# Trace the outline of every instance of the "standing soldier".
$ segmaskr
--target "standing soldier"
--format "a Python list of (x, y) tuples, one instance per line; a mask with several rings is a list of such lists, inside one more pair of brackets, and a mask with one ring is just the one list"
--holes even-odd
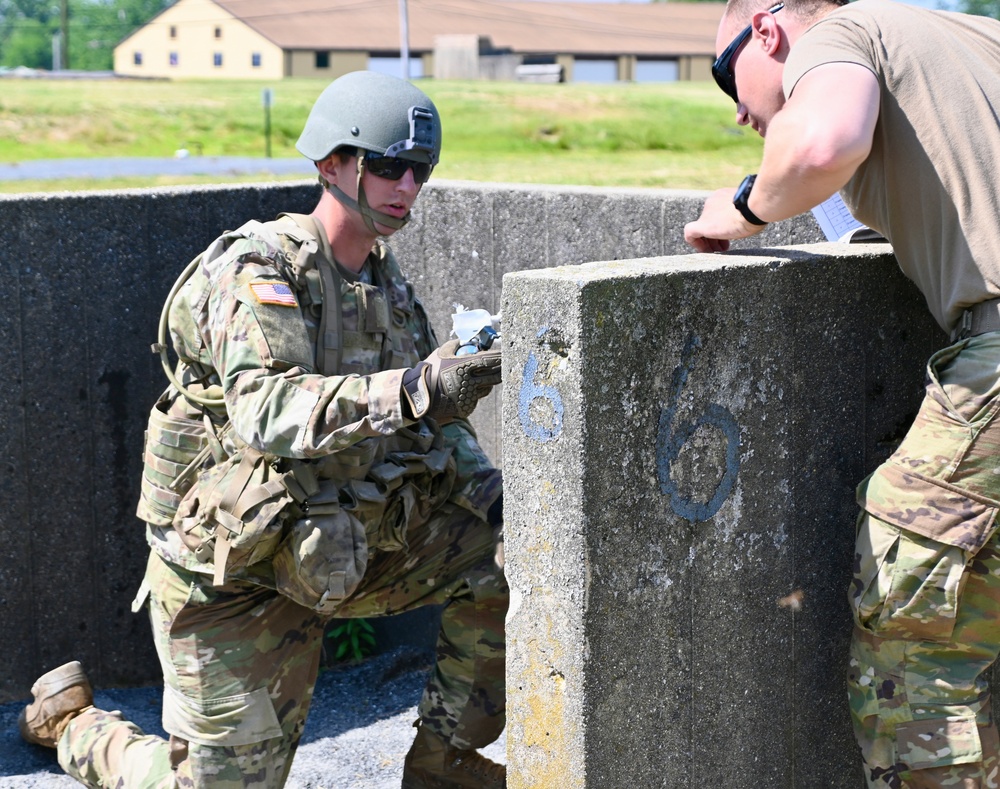
[(415, 742), (404, 760), (403, 788), (505, 787), (505, 769), (475, 752), (498, 737), (505, 723), (504, 624), (509, 594), (502, 572), (501, 476), (484, 454), (465, 418), (500, 379), (498, 349), (457, 356), (455, 340), (439, 348), (425, 312), (382, 238), (402, 227), (440, 155), (440, 116), (428, 96), (407, 82), (373, 72), (355, 72), (328, 85), (311, 111), (296, 148), (315, 163), (324, 191), (311, 215), (283, 214), (270, 223), (252, 221), (220, 237), (192, 263), (170, 295), (161, 324), (161, 354), (168, 331), (179, 362), (149, 419), (139, 515), (147, 524), (150, 559), (134, 608), (147, 605), (164, 677), (163, 725), (170, 739), (146, 735), (119, 714), (96, 709), (88, 680), (76, 661), (39, 678), (20, 724), (25, 739), (58, 749), (59, 762), (69, 774), (90, 786), (282, 787), (287, 778), (309, 709), (326, 619), (388, 615), (431, 604), (444, 604), (436, 665), (420, 703)]
[(801, 214), (839, 191), (855, 217), (891, 240), (901, 270), (916, 283), (950, 342), (928, 360), (925, 399), (901, 446), (857, 490), (861, 507), (849, 599), (855, 620), (847, 678), (851, 713), (870, 789), (985, 788), (999, 785), (1000, 741), (991, 706), (988, 671), (1000, 651), (1000, 533), (996, 530), (1000, 503), (1000, 236), (995, 223), (1000, 209), (1000, 23), (995, 19), (917, 8), (888, 0), (785, 0), (730, 0), (718, 31), (713, 75), (737, 106), (736, 120), (766, 137), (760, 169), (736, 190), (721, 190), (707, 199), (700, 217), (685, 228), (686, 240), (702, 252), (728, 249), (730, 240), (751, 237), (768, 223)]

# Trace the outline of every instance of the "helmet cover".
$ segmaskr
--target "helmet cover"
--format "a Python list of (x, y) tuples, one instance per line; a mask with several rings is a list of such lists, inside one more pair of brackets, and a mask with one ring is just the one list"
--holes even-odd
[(335, 80), (323, 91), (314, 104), (296, 146), (298, 151), (314, 162), (321, 161), (339, 148), (349, 146), (381, 154), (437, 165), (441, 146), (441, 125), (438, 111), (428, 96), (408, 81), (377, 72), (360, 71), (349, 73)]

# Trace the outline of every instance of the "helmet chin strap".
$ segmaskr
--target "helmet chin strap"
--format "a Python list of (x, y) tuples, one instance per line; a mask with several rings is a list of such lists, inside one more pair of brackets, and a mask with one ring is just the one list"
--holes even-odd
[(358, 200), (354, 200), (334, 184), (328, 184), (327, 189), (338, 201), (346, 207), (359, 213), (369, 230), (373, 233), (380, 236), (387, 235), (375, 228), (375, 222), (397, 230), (406, 225), (412, 216), (410, 212), (401, 218), (394, 217), (383, 212), (372, 209), (368, 203), (362, 181), (364, 170), (364, 157), (359, 154), (357, 158), (357, 188)]

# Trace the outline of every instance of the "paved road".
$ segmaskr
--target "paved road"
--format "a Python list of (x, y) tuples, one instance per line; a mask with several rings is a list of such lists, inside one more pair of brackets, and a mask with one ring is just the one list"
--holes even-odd
[[(355, 667), (325, 671), (320, 675), (305, 732), (286, 789), (399, 789), (403, 757), (413, 739), (417, 705), (430, 668), (430, 652), (403, 646)], [(17, 718), (24, 703), (0, 705), (0, 789), (70, 789), (81, 786), (60, 770), (53, 751), (26, 743), (18, 735)], [(150, 687), (127, 690), (95, 690), (95, 704), (105, 709), (117, 709), (147, 732), (164, 736), (160, 724), (161, 689)], [(483, 752), (495, 761), (506, 762), (504, 735)]]
[(134, 176), (154, 177), (164, 175), (240, 175), (244, 174), (277, 175), (300, 175), (305, 179), (316, 173), (313, 164), (303, 157), (293, 158), (272, 158), (189, 156), (181, 158), (127, 157), (115, 158), (35, 160), (17, 163), (0, 163), (0, 181), (27, 180), (56, 180), (64, 178), (104, 178)]

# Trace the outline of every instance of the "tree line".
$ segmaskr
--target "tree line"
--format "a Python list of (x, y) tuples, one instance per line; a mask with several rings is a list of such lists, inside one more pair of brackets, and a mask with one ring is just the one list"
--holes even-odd
[(0, 0), (0, 67), (25, 67), (51, 70), (57, 63), (63, 68), (78, 70), (99, 71), (113, 69), (113, 48), (136, 29), (172, 4), (175, 0)]

